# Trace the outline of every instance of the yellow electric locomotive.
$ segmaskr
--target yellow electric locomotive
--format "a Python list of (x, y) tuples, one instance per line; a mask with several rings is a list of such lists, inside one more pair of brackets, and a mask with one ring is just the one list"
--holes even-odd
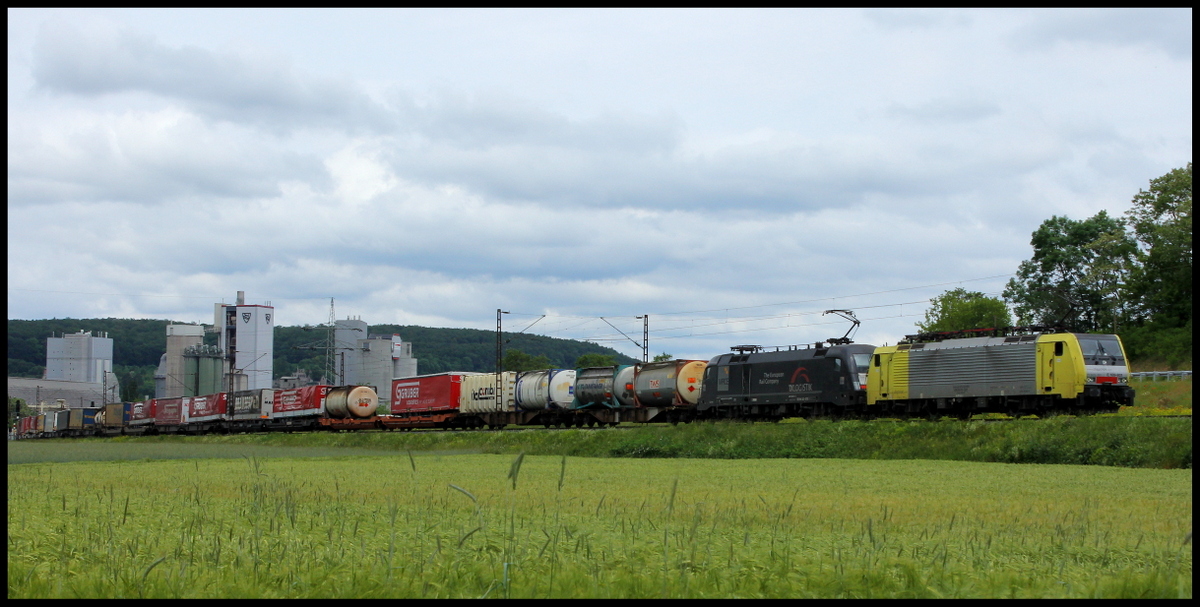
[(868, 371), (867, 406), (868, 415), (908, 414), (968, 417), (975, 413), (998, 412), (1017, 415), (1051, 412), (1106, 412), (1133, 405), (1134, 390), (1128, 386), (1128, 369), (1122, 343), (1117, 335), (1071, 333), (1036, 327), (999, 330), (986, 329), (908, 336), (895, 346), (876, 347)]

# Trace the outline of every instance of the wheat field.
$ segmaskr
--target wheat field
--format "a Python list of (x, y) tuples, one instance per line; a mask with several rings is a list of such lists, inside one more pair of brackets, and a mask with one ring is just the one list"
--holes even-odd
[(444, 455), (403, 453), (365, 456), (120, 461), (9, 465), (8, 486), (8, 598), (526, 598), (945, 597), (1191, 597), (1191, 471), (917, 460), (760, 459), (756, 460), (644, 460), (474, 454)]

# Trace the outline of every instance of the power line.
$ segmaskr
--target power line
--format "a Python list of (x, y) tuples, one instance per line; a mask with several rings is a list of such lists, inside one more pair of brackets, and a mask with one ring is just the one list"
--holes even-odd
[(910, 287), (850, 295), (819, 298), (798, 301), (729, 308), (683, 312), (660, 312), (659, 315), (670, 315), (695, 314), (776, 306), (785, 305), (791, 305), (857, 297), (935, 287), (1000, 278), (1015, 275), (1010, 273), (985, 277)]
[[(800, 304), (851, 298), (944, 286), (1013, 276), (1013, 273), (923, 285), (848, 295), (826, 297), (795, 301), (735, 307), (690, 311), (651, 313), (659, 316), (670, 315), (702, 314), (769, 307)], [(545, 314), (547, 318), (595, 319), (601, 316), (590, 317), (586, 316)], [(516, 315), (540, 316), (540, 314), (509, 312)], [(863, 309), (874, 306), (855, 306)], [(923, 303), (929, 300), (923, 300), (916, 303)], [(612, 316), (605, 316), (609, 318), (615, 318)]]

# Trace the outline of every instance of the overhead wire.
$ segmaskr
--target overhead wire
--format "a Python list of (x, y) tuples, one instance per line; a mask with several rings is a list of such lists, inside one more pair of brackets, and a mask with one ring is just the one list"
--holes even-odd
[[(656, 339), (676, 339), (714, 335), (768, 331), (784, 328), (821, 325), (830, 323), (789, 324), (785, 327), (774, 326), (768, 327), (754, 327), (696, 334), (693, 329), (740, 323), (751, 323), (821, 314), (825, 311), (813, 310), (761, 316), (739, 316), (720, 318), (703, 317), (697, 318), (657, 318), (656, 322), (693, 323), (686, 327), (649, 328), (648, 333), (656, 334)], [(714, 309), (701, 311), (650, 314), (652, 316), (677, 316), (685, 314), (700, 314), (750, 309), (845, 299), (943, 286), (1012, 276), (1012, 273), (976, 278), (870, 292), (866, 293), (771, 304)], [(625, 341), (628, 336), (609, 333), (575, 338), (596, 343)], [(929, 299), (922, 300), (862, 306), (853, 306), (859, 310), (913, 305), (929, 303)], [(880, 320), (916, 316), (915, 314), (901, 314), (890, 316), (871, 318), (861, 320)], [(689, 330), (688, 335), (671, 335), (667, 332)], [(578, 316), (564, 316), (561, 318), (586, 318)], [(990, 296), (997, 294), (990, 292), (984, 294)]]

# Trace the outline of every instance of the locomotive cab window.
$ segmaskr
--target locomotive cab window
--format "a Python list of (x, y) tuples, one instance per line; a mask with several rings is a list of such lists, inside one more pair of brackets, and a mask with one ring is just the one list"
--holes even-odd
[(1099, 365), (1126, 365), (1118, 339), (1115, 335), (1079, 335), (1079, 342), (1082, 349), (1086, 364)]
[(871, 354), (865, 353), (857, 353), (853, 355), (854, 366), (856, 370), (863, 370), (858, 372), (864, 372), (870, 366)]

